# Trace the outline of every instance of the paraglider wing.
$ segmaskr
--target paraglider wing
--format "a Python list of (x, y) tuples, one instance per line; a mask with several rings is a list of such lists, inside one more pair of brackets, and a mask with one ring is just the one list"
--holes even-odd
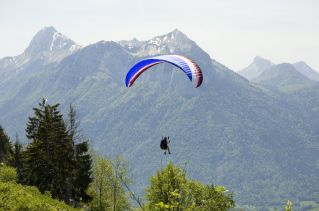
[(194, 77), (196, 80), (195, 86), (196, 88), (200, 86), (202, 82), (203, 78), (202, 72), (197, 64), (191, 60), (185, 57), (178, 55), (160, 55), (162, 56), (158, 56), (145, 59), (140, 61), (133, 66), (127, 73), (125, 82), (127, 87), (131, 87), (134, 83), (135, 80), (145, 71), (151, 67), (160, 63), (166, 62), (176, 66), (177, 67), (183, 71), (188, 77), (192, 82)]

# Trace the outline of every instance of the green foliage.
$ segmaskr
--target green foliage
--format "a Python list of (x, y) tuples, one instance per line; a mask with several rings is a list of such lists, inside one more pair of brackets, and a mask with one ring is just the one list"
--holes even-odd
[(23, 167), (22, 146), (19, 141), (17, 137), (14, 146), (13, 154), (14, 156), (14, 162), (13, 166), (17, 169), (17, 174), (18, 178), (17, 179), (19, 183), (22, 183), (23, 181)]
[(43, 194), (46, 191), (50, 191), (53, 197), (68, 201), (67, 194), (67, 179), (72, 172), (70, 169), (72, 165), (73, 151), (71, 139), (68, 136), (62, 116), (58, 109), (58, 104), (52, 106), (46, 104), (45, 99), (43, 102), (39, 104), (39, 108), (34, 108), (34, 116), (29, 118), (26, 130), (27, 136), (32, 142), (28, 145), (24, 154), (25, 160), (24, 158), (25, 175), (24, 182), (29, 185), (36, 185)]
[(91, 158), (88, 152), (88, 146), (87, 142), (75, 144), (76, 134), (76, 126), (75, 111), (71, 106), (69, 118), (70, 123), (67, 127), (62, 115), (58, 109), (59, 104), (53, 105), (46, 104), (45, 99), (39, 104), (39, 108), (34, 108), (34, 116), (29, 118), (26, 130), (27, 136), (31, 141), (23, 153), (23, 169), (22, 173), (23, 177), (23, 183), (31, 185), (37, 186), (41, 192), (50, 191), (53, 197), (64, 201), (68, 203), (76, 204), (81, 201), (87, 202), (91, 198), (86, 194), (86, 190), (91, 180)]
[(204, 210), (215, 210), (226, 211), (235, 206), (232, 194), (228, 194), (225, 188), (221, 186), (205, 185), (200, 182), (188, 179), (186, 173), (179, 167), (170, 162), (163, 170), (157, 172), (157, 174), (150, 179), (151, 184), (146, 191), (146, 197), (148, 201), (147, 208), (151, 210)]
[(89, 205), (92, 210), (125, 210), (129, 209), (128, 197), (124, 190), (122, 186), (122, 179), (127, 177), (127, 168), (121, 159), (117, 159), (112, 165), (112, 162), (100, 156), (95, 156), (94, 163), (94, 169), (93, 173), (94, 177), (93, 181), (90, 185), (88, 192), (93, 199)]
[(93, 176), (94, 177), (93, 181), (90, 185), (88, 191), (89, 194), (93, 199), (90, 204), (90, 208), (93, 210), (106, 210), (111, 208), (111, 199), (112, 197), (110, 189), (111, 189), (111, 185), (109, 181), (109, 179), (112, 175), (112, 167), (111, 163), (107, 160), (101, 157), (95, 157)]
[(1, 166), (0, 164), (0, 182), (16, 182), (17, 180), (17, 174), (15, 169), (11, 167), (7, 166), (6, 166), (2, 164)]
[(87, 202), (91, 200), (91, 198), (86, 192), (89, 185), (92, 181), (91, 173), (91, 156), (88, 152), (88, 143), (86, 142), (81, 142), (83, 143), (76, 144), (75, 147), (75, 158), (74, 162), (72, 178), (73, 190), (73, 195), (75, 200), (78, 201), (82, 200), (83, 202)]
[(13, 159), (13, 154), (12, 147), (9, 136), (7, 135), (1, 125), (0, 126), (0, 163), (8, 164), (12, 164), (14, 157)]
[(92, 181), (91, 173), (91, 167), (92, 161), (91, 156), (89, 153), (89, 146), (87, 140), (79, 143), (80, 139), (78, 132), (79, 123), (76, 118), (76, 110), (71, 104), (69, 108), (67, 127), (68, 135), (71, 140), (73, 147), (73, 156), (72, 165), (69, 170), (72, 170), (72, 176), (68, 177), (68, 181), (69, 191), (68, 189), (69, 199), (71, 194), (75, 201), (80, 201), (87, 202), (91, 200), (91, 198), (86, 192), (89, 185)]
[(286, 206), (285, 207), (285, 211), (292, 211), (293, 209), (293, 205), (291, 201), (289, 200), (288, 199)]
[(70, 210), (77, 210), (69, 206), (68, 206), (62, 202), (53, 199), (49, 196), (41, 194), (39, 190), (35, 187), (27, 186), (10, 182), (6, 183), (0, 181), (0, 210), (35, 211), (41, 210), (42, 211), (47, 211)]
[(188, 203), (193, 205), (196, 209), (201, 210), (215, 210), (226, 211), (235, 206), (235, 201), (234, 203), (233, 197), (231, 193), (226, 193), (228, 192), (225, 187), (222, 186), (204, 185), (200, 182), (191, 181), (189, 185), (189, 194), (190, 196), (188, 200)]
[(178, 167), (174, 166), (173, 163), (169, 163), (166, 168), (161, 171), (157, 171), (156, 176), (152, 176), (150, 179), (151, 185), (146, 191), (146, 197), (149, 203), (147, 207), (152, 208), (158, 207), (161, 208), (167, 207), (168, 208), (179, 207), (183, 204), (185, 204), (185, 197), (181, 198), (180, 194), (187, 192), (187, 180), (186, 175), (184, 171)]
[(0, 210), (35, 210), (33, 211), (40, 210), (44, 210), (42, 211), (49, 210), (51, 211), (56, 210), (76, 210), (72, 208), (59, 201), (52, 199), (49, 193), (42, 195), (36, 187), (26, 186), (16, 183), (17, 178), (17, 174), (15, 169), (9, 166), (1, 165), (0, 168)]

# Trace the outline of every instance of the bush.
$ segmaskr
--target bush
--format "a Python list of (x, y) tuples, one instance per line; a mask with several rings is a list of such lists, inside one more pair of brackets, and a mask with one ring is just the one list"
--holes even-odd
[(6, 166), (2, 164), (0, 164), (0, 182), (16, 182), (17, 180), (17, 174), (15, 169), (11, 167)]
[(46, 210), (50, 211), (59, 210), (75, 210), (75, 209), (57, 200), (52, 199), (49, 193), (41, 194), (39, 190), (35, 187), (30, 186), (26, 186), (16, 183), (17, 179), (17, 174), (15, 169), (4, 165), (0, 165), (0, 210), (41, 210), (46, 211)]
[(60, 201), (53, 199), (46, 195), (41, 194), (36, 187), (26, 186), (20, 184), (9, 182), (5, 183), (0, 181), (0, 210), (40, 210), (44, 211), (65, 210), (76, 210)]
[(235, 207), (235, 203), (233, 199), (233, 194), (228, 192), (226, 188), (222, 186), (207, 185), (202, 183), (199, 181), (195, 181), (188, 178), (184, 170), (170, 162), (165, 168), (160, 171), (157, 171), (157, 174), (151, 177), (149, 186), (146, 191), (146, 197), (148, 201), (146, 207), (150, 210), (195, 210), (202, 211), (211, 210), (226, 211)]

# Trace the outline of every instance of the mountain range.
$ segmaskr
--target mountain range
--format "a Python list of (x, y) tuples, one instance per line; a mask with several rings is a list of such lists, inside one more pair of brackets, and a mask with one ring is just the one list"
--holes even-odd
[[(236, 202), (243, 206), (253, 206), (261, 210), (271, 207), (282, 206), (289, 199), (295, 202), (295, 210), (302, 209), (302, 201), (317, 201), (319, 190), (319, 130), (316, 126), (319, 122), (319, 94), (317, 82), (304, 75), (312, 71), (304, 63), (275, 65), (258, 57), (246, 70), (249, 80), (229, 69), (215, 60), (183, 33), (177, 29), (167, 34), (155, 37), (146, 41), (133, 40), (127, 41), (102, 41), (82, 47), (57, 31), (52, 27), (46, 27), (37, 33), (25, 51), (16, 57), (7, 57), (0, 60), (0, 123), (13, 138), (16, 133), (24, 140), (24, 131), (28, 116), (32, 115), (32, 110), (43, 97), (47, 98), (49, 103), (60, 103), (65, 114), (71, 102), (77, 109), (83, 135), (90, 138), (93, 149), (111, 158), (121, 153), (130, 162), (136, 190), (141, 193), (148, 183), (148, 178), (169, 161), (185, 166), (190, 176), (208, 183), (224, 185), (235, 194)], [(159, 65), (144, 73), (131, 88), (126, 88), (124, 82), (126, 72), (137, 61), (148, 56), (161, 54), (182, 54), (197, 62), (203, 71), (204, 79), (202, 86), (195, 89), (181, 71), (169, 64)], [(170, 136), (172, 155), (164, 156), (159, 147), (161, 136)]]
[[(239, 74), (251, 81), (258, 80), (257, 78), (263, 73), (267, 71), (273, 67), (277, 65), (275, 64), (269, 60), (265, 59), (261, 57), (257, 56), (250, 65), (243, 69), (237, 72)], [(302, 61), (291, 64), (295, 70), (297, 72), (298, 72), (307, 78), (314, 81), (319, 81), (319, 73), (308, 65), (303, 61)]]

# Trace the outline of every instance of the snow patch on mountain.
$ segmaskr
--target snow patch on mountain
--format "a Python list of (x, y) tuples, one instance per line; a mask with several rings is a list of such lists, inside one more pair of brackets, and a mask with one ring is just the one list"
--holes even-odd
[(172, 54), (187, 50), (192, 48), (196, 44), (179, 30), (175, 29), (175, 30), (167, 34), (155, 37), (149, 40), (145, 41), (139, 41), (135, 39), (128, 41), (120, 41), (118, 42), (122, 47), (126, 49), (127, 52), (135, 56), (140, 56), (140, 57), (156, 55), (163, 54)]
[(18, 72), (26, 66), (35, 63), (44, 65), (52, 63), (57, 63), (66, 57), (78, 51), (82, 47), (61, 33), (57, 31), (54, 27), (46, 27), (36, 33), (29, 45), (22, 54), (12, 57), (6, 57), (0, 60), (0, 75), (10, 75), (11, 73)]

